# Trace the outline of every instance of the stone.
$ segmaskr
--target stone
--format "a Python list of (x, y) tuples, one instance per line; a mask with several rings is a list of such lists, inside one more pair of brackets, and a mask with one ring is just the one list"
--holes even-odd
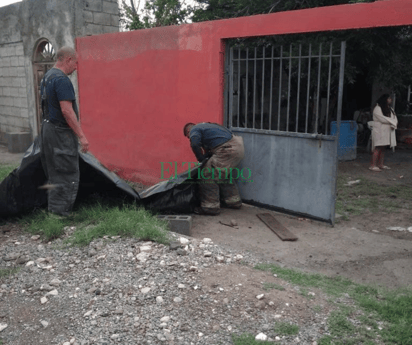
[(125, 312), (121, 309), (118, 309), (114, 311), (113, 314), (117, 315), (121, 315)]
[(16, 260), (16, 264), (22, 265), (23, 264), (24, 264), (29, 261), (29, 257), (27, 256), (21, 256)]
[(140, 248), (139, 248), (141, 253), (145, 252), (149, 252), (153, 249), (152, 248), (151, 246), (144, 245), (146, 246), (140, 246)]
[(158, 304), (162, 304), (164, 301), (162, 297), (161, 296), (157, 296), (156, 299), (156, 303)]
[(40, 300), (41, 304), (44, 304), (48, 302), (48, 299), (46, 297), (42, 297)]
[(92, 248), (88, 251), (88, 255), (91, 257), (95, 256), (97, 253), (98, 252), (94, 249)]
[(26, 263), (26, 267), (29, 267), (34, 265), (36, 263), (33, 261), (29, 261)]
[(13, 261), (18, 259), (20, 255), (19, 253), (12, 253), (8, 254), (5, 258), (4, 256), (3, 259), (5, 261)]
[(268, 337), (263, 333), (258, 333), (260, 334), (256, 335), (255, 340), (257, 340), (266, 341)]
[(51, 291), (47, 293), (47, 295), (56, 296), (58, 295), (58, 291), (55, 289), (53, 290), (51, 290)]
[(5, 324), (0, 323), (0, 332), (1, 332), (8, 327), (8, 326), (9, 325)]
[(142, 263), (146, 262), (150, 256), (150, 254), (146, 252), (142, 252), (137, 255), (136, 256), (136, 260), (137, 260)]
[(216, 256), (216, 261), (220, 263), (223, 263), (225, 260), (226, 259), (222, 256)]
[(148, 287), (144, 287), (146, 288), (142, 288), (141, 291), (140, 289), (141, 293), (145, 294), (149, 292), (151, 289)]
[(256, 308), (261, 310), (265, 309), (266, 305), (267, 304), (263, 301), (260, 301), (256, 303), (255, 306)]
[(92, 314), (92, 310), (90, 310), (83, 315), (85, 317), (91, 316), (90, 315)]
[(31, 237), (31, 240), (37, 241), (36, 240), (40, 239), (40, 235), (35, 235)]
[(60, 286), (61, 282), (59, 279), (56, 278), (52, 280), (49, 284), (50, 285), (56, 287)]
[(201, 241), (205, 244), (209, 244), (212, 243), (212, 240), (209, 238), (205, 238)]
[(180, 242), (172, 241), (169, 246), (170, 250), (178, 250), (176, 249), (181, 248), (181, 246)]
[(194, 272), (198, 270), (198, 267), (194, 266), (190, 266), (189, 268), (189, 272), (190, 271)]
[(184, 289), (185, 287), (185, 285), (183, 284), (179, 284), (178, 287), (180, 289)]
[(230, 224), (233, 226), (237, 226), (238, 224), (236, 220), (235, 219), (231, 219)]
[(211, 257), (212, 255), (213, 254), (209, 251), (204, 251), (203, 255), (205, 256), (203, 257)]
[(166, 323), (170, 321), (170, 316), (165, 316), (160, 319), (160, 320), (162, 323)]
[(176, 303), (181, 303), (182, 301), (183, 300), (179, 297), (176, 297), (172, 300)]
[(41, 323), (45, 329), (46, 328), (47, 328), (49, 324), (47, 321), (42, 320)]
[(121, 336), (118, 334), (113, 334), (111, 337), (111, 339), (117, 339)]
[(259, 294), (261, 295), (257, 295), (256, 297), (259, 301), (260, 300), (264, 298), (264, 294)]
[(177, 250), (177, 254), (180, 255), (185, 256), (183, 255), (188, 255), (188, 252), (185, 250), (181, 248), (178, 248)]

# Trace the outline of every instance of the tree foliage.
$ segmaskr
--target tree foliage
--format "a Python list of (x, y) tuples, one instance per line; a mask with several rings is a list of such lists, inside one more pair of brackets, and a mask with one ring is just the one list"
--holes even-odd
[[(381, 28), (324, 32), (311, 34), (289, 35), (253, 39), (255, 43), (264, 44), (272, 43), (279, 45), (296, 44), (300, 42), (317, 44), (321, 42), (340, 41), (347, 41), (347, 46), (345, 75), (346, 83), (353, 83), (360, 74), (366, 74), (369, 82), (379, 81), (395, 90), (402, 90), (412, 82), (412, 31), (410, 27), (388, 27)], [(188, 5), (182, 0), (147, 0), (143, 10), (138, 14), (139, 4), (135, 5), (134, 0), (123, 0), (123, 20), (127, 29), (132, 30), (172, 25), (178, 25), (190, 21), (197, 22), (245, 16), (336, 5), (365, 2), (373, 2), (376, 0), (196, 0), (197, 5)], [(245, 44), (252, 44), (250, 39), (239, 39), (237, 43), (244, 41)]]
[(187, 20), (193, 12), (193, 7), (186, 5), (184, 0), (146, 0), (143, 10), (139, 11), (140, 0), (137, 5), (133, 0), (122, 0), (122, 5), (123, 9), (122, 14), (122, 20), (127, 30), (135, 30), (155, 27), (164, 26), (177, 25), (188, 22)]

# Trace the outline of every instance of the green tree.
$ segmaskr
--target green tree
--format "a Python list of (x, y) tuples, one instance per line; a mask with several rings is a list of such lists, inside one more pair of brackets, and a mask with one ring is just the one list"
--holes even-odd
[(138, 12), (140, 2), (136, 5), (133, 0), (122, 0), (122, 20), (127, 30), (135, 30), (156, 27), (163, 26), (178, 25), (186, 22), (188, 18), (193, 11), (192, 7), (185, 4), (185, 1), (175, 0), (146, 0), (145, 2), (144, 9)]

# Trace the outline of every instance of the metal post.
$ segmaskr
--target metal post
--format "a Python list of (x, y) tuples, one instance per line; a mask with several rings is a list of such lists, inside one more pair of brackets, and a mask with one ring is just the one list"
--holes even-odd
[(256, 94), (256, 65), (257, 53), (257, 49), (255, 46), (254, 51), (254, 80), (253, 97), (253, 124), (252, 128), (255, 128), (255, 112)]
[(301, 50), (302, 46), (303, 45), (299, 44), (299, 51), (298, 70), (298, 79), (297, 98), (297, 104), (296, 117), (296, 121), (295, 132), (298, 132), (299, 111), (300, 103), (300, 90), (301, 72)]
[(291, 72), (292, 68), (291, 64), (292, 58), (291, 59), (292, 53), (292, 44), (290, 44), (289, 61), (289, 69), (288, 84), (288, 88), (287, 107), (287, 118), (286, 127), (286, 131), (289, 131), (289, 120), (290, 104), (290, 100), (291, 82)]
[(248, 62), (249, 48), (247, 48), (246, 53), (246, 88), (245, 97), (246, 101), (245, 108), (245, 128), (248, 128), (248, 81), (249, 77), (248, 70), (249, 63)]
[(319, 103), (320, 93), (321, 73), (321, 61), (322, 47), (322, 43), (320, 43), (319, 46), (319, 53), (318, 72), (318, 83), (317, 88), (316, 107), (316, 111), (315, 124), (314, 133), (318, 133), (318, 129), (319, 109)]
[(311, 68), (311, 44), (309, 44), (308, 61), (308, 73), (307, 92), (307, 96), (306, 113), (305, 132), (306, 133), (307, 133), (308, 127), (309, 106), (310, 94), (310, 86)]
[(261, 100), (261, 129), (263, 129), (263, 118), (264, 100), (264, 79), (265, 73), (264, 75), (265, 69), (265, 47), (263, 47), (263, 51), (262, 68), (262, 83)]
[(241, 92), (240, 79), (240, 56), (240, 48), (238, 48), (238, 97), (237, 95), (238, 100), (237, 111), (238, 114), (237, 119), (237, 127), (239, 127), (240, 113), (240, 96)]
[[(346, 42), (341, 42), (341, 52), (340, 63), (339, 76), (338, 97), (337, 120), (337, 129), (335, 143), (336, 141), (335, 149), (333, 171), (334, 184), (334, 188), (332, 191), (332, 200), (335, 201), (337, 188), (337, 176), (338, 150), (340, 131), (342, 108), (343, 91), (344, 81), (345, 56), (346, 46)], [(333, 226), (335, 222), (335, 202), (331, 202), (331, 222)]]
[(229, 78), (230, 82), (229, 101), (229, 126), (232, 127), (233, 127), (233, 47), (231, 47), (230, 50), (230, 67)]
[(270, 97), (269, 114), (269, 130), (271, 130), (272, 111), (272, 100), (273, 82), (273, 66), (274, 50), (274, 46), (272, 46), (271, 63), (271, 73), (270, 90)]
[(282, 82), (282, 68), (283, 50), (283, 46), (281, 46), (280, 59), (279, 78), (279, 90), (278, 109), (278, 119), (277, 130), (280, 130), (280, 125), (281, 107), (281, 100)]
[(327, 136), (328, 132), (328, 126), (329, 112), (330, 92), (331, 78), (332, 60), (333, 44), (331, 41), (330, 46), (329, 62), (328, 81), (327, 102), (326, 110), (325, 129), (325, 133)]
[(344, 41), (342, 42), (341, 43), (341, 56), (340, 60), (339, 81), (338, 101), (337, 118), (337, 138), (339, 138), (340, 128), (342, 109), (343, 96), (344, 76), (345, 62), (346, 42)]

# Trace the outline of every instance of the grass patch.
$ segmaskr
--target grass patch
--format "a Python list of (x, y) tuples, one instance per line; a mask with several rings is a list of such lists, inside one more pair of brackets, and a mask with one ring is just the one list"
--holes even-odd
[(284, 287), (278, 284), (274, 283), (263, 283), (263, 289), (266, 291), (268, 291), (272, 289), (281, 290), (279, 291), (284, 291), (285, 289)]
[(295, 335), (299, 333), (299, 328), (297, 325), (291, 324), (287, 322), (276, 322), (274, 329), (276, 333), (280, 336), (287, 335)]
[(12, 165), (4, 165), (0, 164), (0, 182), (1, 182), (18, 166)]
[[(412, 289), (408, 288), (392, 290), (358, 284), (340, 277), (332, 278), (318, 274), (309, 274), (290, 269), (282, 268), (272, 264), (261, 264), (254, 267), (275, 274), (280, 278), (299, 286), (306, 287), (319, 288), (336, 298), (346, 292), (355, 304), (355, 308), (341, 307), (331, 313), (328, 320), (328, 326), (330, 335), (326, 335), (319, 340), (317, 344), (373, 344), (376, 337), (380, 335), (385, 344), (393, 344), (412, 345), (412, 299)], [(383, 327), (377, 326), (379, 321)]]
[(280, 267), (272, 264), (259, 264), (254, 267), (260, 270), (273, 272), (271, 274), (277, 274), (278, 278), (283, 279), (301, 287), (310, 287), (321, 288), (331, 295), (338, 296), (346, 292), (349, 286), (354, 285), (351, 281), (345, 278), (340, 277), (332, 278), (327, 277), (320, 274), (308, 274), (294, 270), (289, 269)]
[[(393, 186), (387, 186), (378, 184), (362, 177), (351, 180), (360, 180), (360, 183), (350, 186), (344, 186), (349, 181), (347, 175), (339, 175), (337, 181), (336, 212), (343, 215), (360, 215), (369, 212), (375, 213), (380, 212), (391, 213), (396, 212), (400, 209), (410, 209), (412, 205), (410, 195), (412, 195), (412, 185), (408, 184)], [(341, 220), (348, 220), (348, 216), (343, 216)]]
[(32, 233), (41, 235), (46, 241), (60, 237), (64, 234), (64, 227), (69, 226), (76, 226), (76, 230), (68, 240), (69, 244), (84, 246), (88, 244), (93, 240), (105, 236), (120, 236), (133, 237), (142, 240), (150, 240), (161, 243), (169, 243), (169, 234), (166, 228), (166, 223), (158, 219), (147, 211), (134, 205), (111, 206), (98, 203), (93, 205), (82, 206), (71, 216), (66, 218), (53, 215), (45, 211), (39, 211), (29, 216), (27, 216), (21, 221), (27, 225), (27, 230)]
[(273, 345), (273, 342), (263, 341), (259, 340), (259, 341), (254, 339), (256, 338), (251, 334), (247, 334), (247, 333), (239, 336), (235, 335), (232, 335), (232, 340), (234, 345), (269, 345), (269, 344)]
[(19, 272), (20, 268), (6, 268), (4, 269), (0, 269), (0, 280), (9, 276), (10, 276)]

